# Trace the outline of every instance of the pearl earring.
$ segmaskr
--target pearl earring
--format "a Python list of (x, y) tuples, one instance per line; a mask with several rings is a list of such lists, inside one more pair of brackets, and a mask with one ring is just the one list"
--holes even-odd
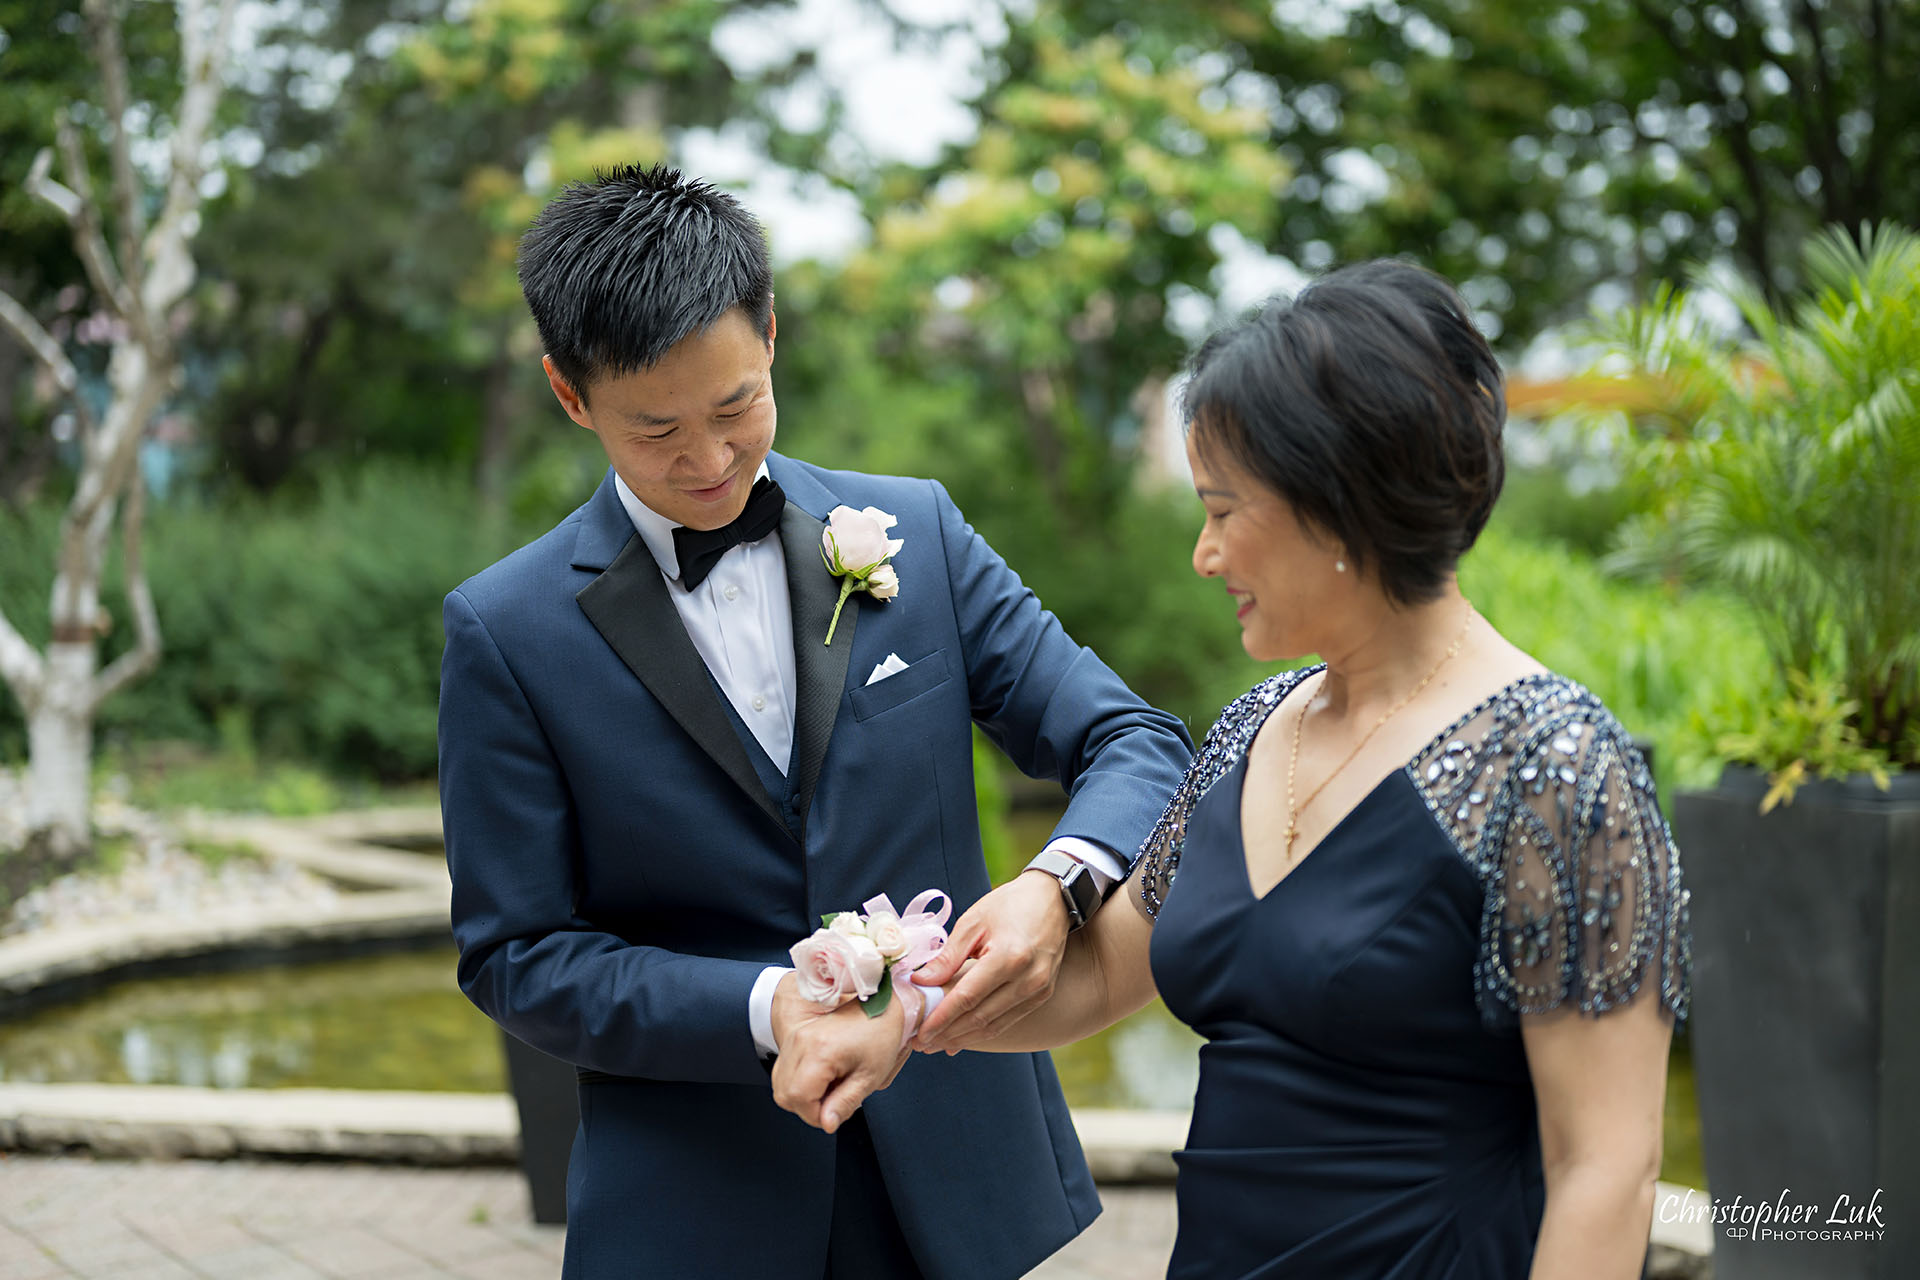
[(1342, 559), (1337, 559), (1334, 566), (1337, 572), (1344, 573), (1347, 571), (1347, 563)]

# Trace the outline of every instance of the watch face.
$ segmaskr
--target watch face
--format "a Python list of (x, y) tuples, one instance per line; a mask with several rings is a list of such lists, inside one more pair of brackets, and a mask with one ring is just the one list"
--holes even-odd
[(1100, 902), (1099, 891), (1088, 868), (1082, 864), (1077, 864), (1061, 881), (1079, 923), (1089, 919)]

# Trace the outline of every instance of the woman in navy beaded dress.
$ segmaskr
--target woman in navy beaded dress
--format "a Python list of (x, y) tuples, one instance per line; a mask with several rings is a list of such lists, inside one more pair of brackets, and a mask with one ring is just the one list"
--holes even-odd
[(1137, 910), (1111, 905), (1073, 936), (1051, 1001), (976, 1049), (1036, 1049), (1080, 1038), (1160, 996), (1206, 1038), (1187, 1149), (1177, 1154), (1179, 1231), (1168, 1275), (1183, 1280), (1268, 1277), (1624, 1280), (1641, 1275), (1660, 1156), (1665, 1069), (1673, 1023), (1687, 1011), (1688, 897), (1647, 768), (1620, 725), (1591, 693), (1507, 643), (1460, 594), (1453, 568), (1483, 527), (1502, 481), (1502, 374), (1456, 292), (1439, 277), (1401, 262), (1375, 262), (1335, 272), (1203, 347), (1186, 394), (1190, 463), (1207, 516), (1194, 553), (1195, 572), (1223, 582), (1256, 660), (1325, 659), (1266, 680), (1226, 708), (1123, 888)]

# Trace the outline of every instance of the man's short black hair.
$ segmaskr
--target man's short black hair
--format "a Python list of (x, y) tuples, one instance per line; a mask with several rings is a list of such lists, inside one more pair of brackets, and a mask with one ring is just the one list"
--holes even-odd
[(547, 354), (558, 371), (584, 401), (594, 380), (649, 369), (684, 338), (707, 329), (730, 309), (741, 307), (763, 341), (770, 334), (773, 283), (762, 225), (730, 195), (664, 164), (653, 167), (625, 166), (570, 185), (541, 212), (519, 243), (518, 276)]
[(1410, 262), (1377, 260), (1333, 271), (1308, 286), (1292, 302), (1274, 298), (1252, 317), (1206, 341), (1193, 360), (1183, 410), (1203, 456), (1217, 446), (1281, 497), (1312, 534), (1336, 540), (1357, 569), (1369, 565), (1390, 600), (1405, 606), (1431, 600), (1485, 525), (1504, 480), (1502, 433), (1506, 412), (1502, 372), (1459, 294), (1445, 279)]

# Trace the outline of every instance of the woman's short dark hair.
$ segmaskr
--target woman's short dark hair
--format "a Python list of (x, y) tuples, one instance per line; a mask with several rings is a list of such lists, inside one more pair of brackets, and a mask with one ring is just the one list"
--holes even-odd
[(1502, 372), (1460, 295), (1444, 278), (1408, 262), (1379, 260), (1335, 270), (1306, 287), (1292, 302), (1275, 298), (1250, 318), (1208, 340), (1192, 360), (1183, 411), (1202, 456), (1217, 446), (1282, 498), (1311, 533), (1336, 539), (1356, 568), (1370, 567), (1390, 599), (1401, 605), (1431, 600), (1485, 525), (1504, 480), (1502, 433), (1506, 412)]
[(650, 368), (685, 337), (704, 331), (729, 310), (741, 307), (763, 341), (770, 335), (773, 283), (762, 226), (735, 199), (708, 183), (663, 164), (649, 169), (628, 165), (569, 186), (540, 213), (519, 244), (518, 277), (547, 354), (558, 371), (584, 401), (594, 380)]

